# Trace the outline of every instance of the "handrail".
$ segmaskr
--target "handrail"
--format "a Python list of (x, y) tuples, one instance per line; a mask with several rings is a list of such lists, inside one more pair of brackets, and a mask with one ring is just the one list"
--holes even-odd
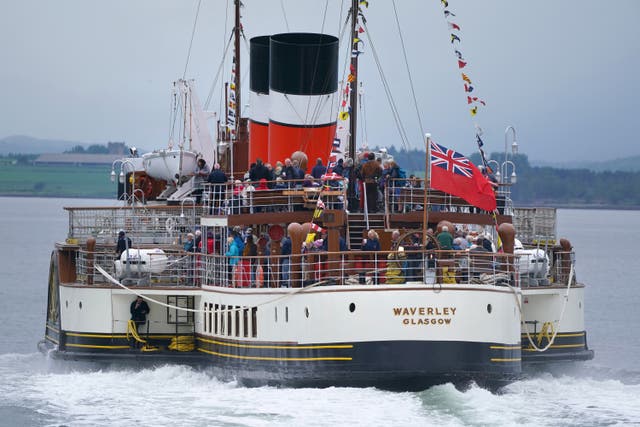
[[(468, 251), (418, 250), (368, 252), (364, 251), (342, 252), (311, 251), (300, 255), (300, 262), (294, 265), (290, 255), (242, 256), (233, 258), (218, 254), (188, 253), (174, 247), (164, 247), (162, 254), (151, 254), (148, 263), (133, 265), (130, 272), (121, 274), (121, 279), (128, 280), (130, 284), (145, 286), (151, 285), (199, 287), (203, 285), (234, 287), (297, 287), (319, 282), (326, 284), (379, 284), (426, 283), (482, 285), (491, 284), (508, 284), (517, 288), (524, 277), (530, 273), (526, 268), (528, 255), (517, 255)], [(102, 265), (110, 274), (116, 276), (115, 253), (107, 250), (95, 251), (78, 250), (76, 263), (78, 282), (83, 283), (104, 284), (104, 280), (93, 270), (96, 264)], [(556, 262), (550, 271), (552, 283), (563, 282), (568, 275), (561, 262)], [(555, 253), (559, 260), (569, 253)], [(90, 275), (94, 280), (87, 280)]]

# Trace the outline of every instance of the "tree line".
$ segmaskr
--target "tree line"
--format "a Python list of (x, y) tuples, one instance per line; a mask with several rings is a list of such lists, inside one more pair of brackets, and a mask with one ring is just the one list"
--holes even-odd
[[(515, 170), (517, 177), (517, 183), (511, 187), (511, 196), (516, 206), (571, 206), (629, 208), (640, 208), (640, 172), (606, 171), (594, 171), (587, 169), (565, 169), (531, 166), (525, 154), (518, 154), (509, 158), (515, 165)], [(409, 173), (424, 176), (426, 152), (419, 150), (397, 150), (393, 146), (387, 151), (394, 156), (395, 161)], [(487, 158), (502, 164), (504, 157), (504, 153), (491, 153)], [(468, 157), (476, 165), (482, 164), (481, 156), (477, 152)], [(510, 166), (507, 175), (511, 175), (512, 170)]]

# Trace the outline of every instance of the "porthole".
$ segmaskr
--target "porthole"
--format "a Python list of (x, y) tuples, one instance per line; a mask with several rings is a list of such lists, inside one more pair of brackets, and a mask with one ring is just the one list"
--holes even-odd
[(82, 303), (80, 300), (79, 305), (79, 309), (82, 309)]
[(356, 307), (354, 303), (350, 303), (349, 308), (349, 310), (352, 314), (355, 311)]
[(68, 308), (68, 300), (66, 300), (65, 303), (65, 307)]
[(487, 306), (487, 312), (490, 313), (492, 312), (492, 306), (493, 305), (489, 304)]
[(582, 304), (580, 300), (579, 305), (579, 309), (582, 309)]
[(308, 307), (305, 307), (304, 314), (305, 312), (305, 317), (308, 318), (309, 318), (309, 311)]

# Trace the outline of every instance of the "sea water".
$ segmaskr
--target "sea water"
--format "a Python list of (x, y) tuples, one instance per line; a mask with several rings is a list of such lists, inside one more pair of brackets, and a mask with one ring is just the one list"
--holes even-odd
[(640, 264), (635, 253), (637, 231), (640, 227), (640, 215), (631, 211), (558, 210), (558, 234), (570, 239), (577, 252), (577, 278), (588, 285), (585, 302), (589, 346), (597, 352), (593, 361), (556, 367), (550, 372), (533, 372), (495, 394), (476, 386), (461, 391), (447, 384), (416, 393), (400, 393), (354, 388), (298, 389), (264, 387), (247, 389), (233, 382), (221, 382), (210, 372), (179, 366), (164, 366), (151, 369), (114, 369), (98, 370), (91, 366), (51, 360), (36, 351), (36, 344), (44, 334), (48, 269), (52, 243), (66, 238), (68, 218), (62, 207), (77, 205), (111, 205), (111, 201), (16, 198), (0, 198), (1, 246), (0, 307), (0, 426), (85, 426), (104, 425), (121, 426), (142, 425), (165, 426), (328, 426), (399, 426), (528, 425), (533, 426), (640, 425), (640, 339), (636, 330), (640, 325)]

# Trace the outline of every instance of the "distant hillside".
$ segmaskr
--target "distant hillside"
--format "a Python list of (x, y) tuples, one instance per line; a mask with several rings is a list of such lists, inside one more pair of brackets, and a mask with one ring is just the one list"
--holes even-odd
[(547, 162), (531, 161), (532, 166), (549, 167), (560, 169), (587, 169), (596, 172), (611, 171), (632, 172), (636, 172), (640, 171), (640, 155), (631, 157), (608, 160), (597, 162)]
[(0, 139), (0, 155), (6, 155), (10, 153), (25, 154), (60, 153), (69, 150), (78, 145), (87, 147), (91, 144), (74, 141), (40, 139), (23, 135), (15, 135)]

